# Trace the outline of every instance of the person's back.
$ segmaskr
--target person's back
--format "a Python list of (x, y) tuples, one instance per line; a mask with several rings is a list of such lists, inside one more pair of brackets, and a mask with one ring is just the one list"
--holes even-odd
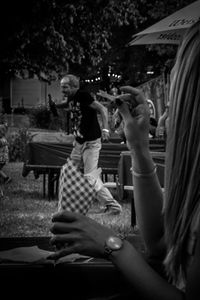
[(9, 155), (8, 142), (6, 138), (6, 134), (8, 126), (7, 127), (7, 123), (3, 124), (0, 124), (0, 177), (4, 178), (3, 179), (3, 182), (6, 183), (10, 182), (11, 178), (10, 177), (6, 175), (6, 173), (2, 170), (6, 163), (7, 164), (9, 161)]
[(7, 163), (8, 161), (8, 144), (5, 134), (6, 136), (7, 128), (7, 124), (0, 124), (0, 163)]
[(157, 127), (156, 130), (156, 136), (160, 138), (166, 138), (167, 133), (166, 130), (167, 125), (166, 124), (168, 118), (169, 112), (169, 102), (168, 102), (165, 108), (165, 111), (164, 112), (160, 117), (158, 121)]

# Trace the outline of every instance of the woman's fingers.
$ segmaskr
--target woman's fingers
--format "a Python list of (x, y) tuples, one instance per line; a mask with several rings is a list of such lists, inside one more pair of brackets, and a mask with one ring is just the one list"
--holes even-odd
[(51, 236), (50, 243), (52, 245), (63, 244), (67, 243), (72, 244), (72, 242), (74, 242), (80, 239), (81, 238), (77, 235), (73, 233), (66, 233), (64, 234), (58, 234), (52, 237)]
[(60, 222), (54, 222), (50, 229), (50, 231), (54, 234), (58, 234), (67, 233), (73, 231), (77, 231), (77, 224), (72, 223)]
[(58, 234), (50, 239), (50, 244), (55, 247), (55, 255), (59, 256), (59, 257), (67, 255), (73, 253), (77, 252), (77, 253), (81, 250), (79, 249), (80, 243), (80, 238), (78, 235), (71, 233), (67, 233), (69, 234)]
[(53, 215), (52, 220), (52, 222), (73, 222), (77, 220), (78, 216), (78, 214), (72, 212), (66, 211), (61, 211), (63, 212), (59, 212)]
[(121, 91), (132, 95), (133, 98), (137, 104), (144, 104), (145, 102), (145, 98), (142, 92), (140, 92), (142, 91), (138, 89), (130, 86), (124, 86), (120, 87), (120, 89)]
[(117, 106), (119, 111), (125, 122), (132, 119), (132, 118), (129, 108), (129, 104), (128, 106), (127, 102), (122, 101), (120, 102), (119, 102)]
[(61, 249), (57, 251), (49, 256), (48, 255), (48, 259), (56, 260), (60, 258), (70, 254), (75, 253), (73, 245), (64, 247)]
[(139, 89), (134, 88), (130, 86), (124, 86), (120, 88), (124, 93), (125, 94), (121, 94), (115, 101), (116, 104), (121, 115), (122, 115), (125, 122), (129, 122), (131, 119), (132, 118), (137, 116), (139, 111), (139, 109), (138, 108), (142, 106), (146, 107), (146, 105), (147, 103), (143, 94)]
[(126, 94), (122, 94), (118, 96), (115, 100), (116, 105), (118, 106), (122, 103), (120, 102), (125, 102), (129, 104), (130, 106), (134, 108), (135, 107), (139, 104), (138, 103), (135, 98), (131, 93), (124, 93)]

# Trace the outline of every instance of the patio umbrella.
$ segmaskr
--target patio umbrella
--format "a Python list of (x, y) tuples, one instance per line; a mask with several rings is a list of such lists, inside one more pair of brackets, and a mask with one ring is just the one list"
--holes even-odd
[(189, 27), (200, 19), (200, 1), (196, 1), (191, 4), (179, 10), (158, 22), (144, 30), (132, 36), (134, 38), (129, 44), (129, 46), (135, 45), (156, 44), (179, 44), (184, 33)]

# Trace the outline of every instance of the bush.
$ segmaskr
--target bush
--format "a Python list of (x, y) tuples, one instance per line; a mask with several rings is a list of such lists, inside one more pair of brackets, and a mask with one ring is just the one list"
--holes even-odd
[(11, 162), (22, 161), (24, 160), (26, 143), (30, 142), (33, 136), (29, 133), (27, 129), (23, 128), (22, 128), (17, 131), (10, 134), (7, 138), (9, 145), (9, 159)]
[(51, 114), (49, 110), (48, 110), (46, 106), (41, 105), (41, 106), (36, 107), (29, 110), (29, 118), (31, 127), (39, 128), (44, 129), (48, 129), (51, 119)]
[(41, 105), (35, 108), (29, 109), (28, 116), (29, 114), (30, 126), (32, 127), (42, 129), (58, 130), (61, 128), (62, 120), (60, 117), (54, 117), (49, 109), (46, 105)]
[(14, 107), (13, 113), (16, 114), (26, 114), (27, 112), (27, 110), (23, 107), (16, 107), (15, 109)]

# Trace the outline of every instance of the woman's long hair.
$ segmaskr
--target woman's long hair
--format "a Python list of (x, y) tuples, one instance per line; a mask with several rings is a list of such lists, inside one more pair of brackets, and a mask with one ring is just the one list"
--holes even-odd
[(166, 234), (165, 235), (168, 252), (165, 262), (166, 270), (176, 285), (180, 278), (184, 279), (185, 271), (184, 267), (185, 261), (185, 245), (189, 229), (195, 212), (200, 202), (200, 22), (198, 22), (190, 28), (185, 35), (177, 53), (176, 62), (173, 71), (170, 92), (169, 127), (168, 131), (166, 164), (165, 183), (165, 188), (166, 192), (164, 205)]

